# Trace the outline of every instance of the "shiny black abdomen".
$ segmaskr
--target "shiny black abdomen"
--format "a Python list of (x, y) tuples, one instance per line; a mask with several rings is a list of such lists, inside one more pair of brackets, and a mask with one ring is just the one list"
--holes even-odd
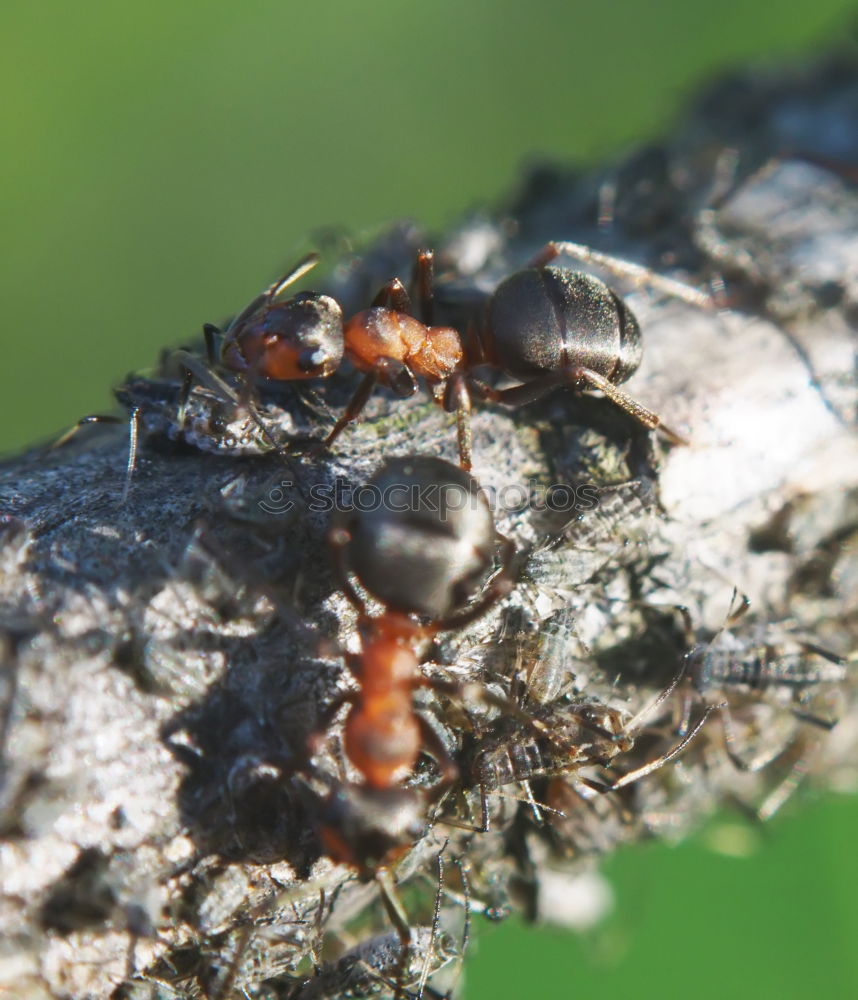
[(489, 301), (485, 347), (488, 358), (501, 369), (524, 381), (580, 366), (591, 369), (617, 385), (628, 379), (638, 366), (641, 358), (640, 327), (625, 302), (602, 281), (588, 274), (561, 268), (546, 267), (522, 270), (512, 275), (500, 284)]

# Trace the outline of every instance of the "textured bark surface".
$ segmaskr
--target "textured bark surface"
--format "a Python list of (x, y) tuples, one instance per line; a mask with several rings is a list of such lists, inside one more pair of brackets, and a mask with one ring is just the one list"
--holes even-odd
[[(512, 595), (466, 631), (441, 637), (427, 671), (515, 696), (522, 667), (536, 671), (524, 709), (557, 726), (574, 700), (598, 700), (632, 715), (675, 677), (689, 647), (676, 606), (684, 606), (711, 665), (751, 662), (766, 650), (782, 681), (756, 691), (717, 676), (703, 695), (684, 685), (653, 712), (634, 747), (615, 761), (614, 778), (654, 759), (676, 743), (686, 693), (696, 720), (711, 703), (729, 702), (732, 741), (717, 711), (680, 758), (618, 793), (599, 795), (568, 775), (534, 790), (563, 814), (491, 795), (491, 830), (474, 834), (436, 819), (395, 872), (415, 934), (407, 982), (455, 957), (463, 923), (461, 864), (468, 872), (472, 908), (495, 916), (511, 905), (559, 921), (592, 857), (630, 839), (681, 835), (726, 800), (768, 816), (800, 779), (851, 789), (856, 779), (858, 729), (852, 652), (858, 629), (858, 467), (855, 321), (858, 316), (858, 71), (835, 60), (807, 71), (741, 76), (714, 88), (669, 138), (611, 167), (586, 174), (548, 167), (533, 173), (512, 205), (432, 238), (405, 225), (338, 266), (327, 285), (348, 310), (363, 307), (387, 277), (408, 273), (415, 248), (430, 243), (438, 250), (439, 301), (455, 320), (552, 238), (588, 244), (701, 287), (724, 278), (730, 310), (703, 310), (610, 277), (639, 318), (645, 359), (627, 389), (691, 440), (680, 449), (651, 438), (605, 400), (563, 392), (517, 411), (479, 405), (474, 414), (474, 473), (495, 496), (498, 525), (519, 547), (520, 579)], [(403, 402), (378, 393), (364, 422), (349, 429), (325, 460), (273, 455), (269, 442), (324, 434), (355, 383), (346, 373), (305, 392), (262, 390), (263, 435), (245, 410), (203, 388), (194, 393), (183, 433), (175, 427), (177, 380), (163, 371), (122, 385), (119, 401), (139, 407), (144, 434), (129, 500), (120, 504), (128, 443), (121, 429), (91, 430), (63, 450), (31, 452), (0, 466), (0, 632), (2, 731), (0, 982), (8, 995), (32, 997), (170, 997), (363, 995), (397, 976), (399, 948), (374, 887), (323, 857), (313, 825), (313, 796), (344, 772), (336, 725), (320, 759), (307, 766), (303, 749), (325, 704), (352, 683), (334, 642), (354, 647), (353, 616), (324, 555), (328, 511), (307, 506), (312, 487), (362, 484), (386, 455), (430, 453), (457, 458), (452, 419), (422, 394)], [(487, 702), (425, 697), (420, 708), (467, 772), (468, 747), (503, 731)], [(553, 484), (598, 488), (596, 510), (551, 512), (520, 500)], [(449, 876), (435, 941), (429, 931), (440, 850)], [(720, 635), (734, 585), (750, 597), (750, 612)], [(480, 812), (473, 788), (444, 802), (446, 817)], [(524, 744), (535, 733), (521, 720), (503, 738)], [(413, 781), (430, 786), (437, 776), (427, 757)], [(825, 658), (810, 643), (847, 659)]]

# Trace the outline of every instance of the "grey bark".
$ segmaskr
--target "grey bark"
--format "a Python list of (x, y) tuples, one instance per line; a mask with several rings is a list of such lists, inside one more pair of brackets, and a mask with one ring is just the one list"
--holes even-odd
[[(521, 578), (511, 597), (463, 633), (443, 637), (432, 657), (439, 674), (513, 694), (515, 671), (537, 656), (528, 709), (547, 717), (573, 693), (634, 713), (671, 681), (689, 649), (675, 605), (686, 607), (701, 647), (716, 667), (767, 648), (787, 681), (810, 669), (815, 684), (773, 683), (757, 693), (723, 678), (691, 699), (695, 719), (709, 703), (728, 701), (735, 739), (725, 743), (723, 716), (716, 711), (681, 757), (617, 794), (592, 794), (569, 774), (547, 791), (563, 800), (563, 816), (491, 795), (492, 830), (476, 834), (436, 821), (395, 872), (416, 928), (408, 984), (455, 955), (463, 918), (458, 862), (468, 870), (472, 908), (496, 916), (510, 905), (558, 921), (595, 857), (623, 841), (684, 834), (725, 801), (768, 816), (798, 781), (854, 789), (858, 733), (852, 652), (858, 625), (858, 472), (855, 323), (858, 312), (858, 73), (847, 59), (776, 75), (745, 74), (714, 87), (668, 138), (605, 169), (584, 173), (555, 166), (534, 170), (511, 205), (432, 237), (404, 225), (337, 267), (328, 284), (347, 309), (359, 309), (391, 274), (407, 274), (415, 247), (431, 243), (439, 251), (439, 300), (456, 317), (551, 239), (576, 240), (701, 287), (724, 278), (729, 309), (707, 310), (608, 278), (625, 295), (644, 329), (644, 363), (627, 388), (689, 438), (689, 447), (666, 447), (602, 400), (563, 391), (517, 412), (479, 405), (474, 414), (475, 474), (497, 497), (498, 527), (520, 547)], [(381, 394), (325, 461), (272, 454), (269, 441), (322, 435), (348, 395), (353, 379), (340, 375), (312, 392), (261, 392), (262, 433), (247, 411), (204, 387), (194, 393), (183, 432), (175, 426), (178, 381), (168, 368), (124, 383), (118, 398), (140, 408), (144, 440), (129, 499), (121, 503), (127, 443), (122, 430), (99, 429), (60, 451), (34, 450), (0, 467), (0, 637), (3, 730), (0, 983), (9, 995), (35, 997), (325, 996), (366, 993), (396, 976), (399, 948), (375, 891), (321, 855), (296, 768), (309, 784), (343, 773), (335, 733), (310, 773), (301, 756), (323, 706), (352, 683), (332, 640), (353, 644), (353, 617), (324, 558), (325, 510), (309, 510), (302, 499), (314, 484), (363, 483), (385, 455), (429, 451), (456, 460), (450, 417), (421, 395), (405, 402)], [(485, 700), (465, 705), (426, 697), (421, 709), (453, 753), (498, 723)], [(650, 717), (651, 728), (619, 762), (621, 774), (648, 763), (674, 744), (682, 700), (676, 692)], [(596, 511), (558, 514), (513, 504), (522, 486), (597, 486)], [(429, 931), (438, 857), (444, 846), (449, 889), (431, 950)], [(735, 585), (750, 598), (750, 613), (720, 634)], [(444, 807), (464, 819), (473, 791)], [(839, 720), (830, 732), (797, 716)], [(809, 643), (841, 655), (841, 662), (817, 655)], [(432, 782), (428, 759), (415, 780)], [(515, 739), (534, 735), (521, 721)]]

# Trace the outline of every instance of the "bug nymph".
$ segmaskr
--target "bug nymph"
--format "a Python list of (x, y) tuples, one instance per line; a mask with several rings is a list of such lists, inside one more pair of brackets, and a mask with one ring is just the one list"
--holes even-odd
[(537, 818), (541, 821), (539, 808), (530, 789), (529, 781), (540, 778), (565, 777), (602, 792), (615, 792), (636, 782), (675, 759), (700, 732), (716, 706), (708, 707), (676, 744), (649, 761), (604, 783), (580, 776), (578, 772), (592, 765), (607, 770), (633, 749), (637, 737), (652, 716), (673, 693), (683, 676), (681, 670), (667, 687), (648, 705), (630, 719), (620, 711), (595, 700), (559, 698), (530, 712), (519, 708), (502, 716), (476, 740), (471, 752), (465, 786), (479, 789), (481, 810), (480, 833), (489, 830), (489, 793), (515, 783), (523, 786)]
[[(722, 627), (704, 643), (696, 641), (695, 630), (688, 610), (681, 608), (687, 647), (685, 657), (687, 680), (680, 690), (676, 727), (679, 733), (685, 732), (694, 704), (710, 705), (716, 702), (721, 726), (720, 748), (727, 759), (740, 771), (761, 772), (800, 741), (810, 746), (812, 738), (799, 735), (799, 723), (829, 732), (837, 723), (828, 700), (847, 675), (848, 659), (771, 625), (762, 632), (742, 637), (730, 631), (751, 609), (748, 597), (734, 589)], [(766, 812), (765, 804), (756, 811)]]

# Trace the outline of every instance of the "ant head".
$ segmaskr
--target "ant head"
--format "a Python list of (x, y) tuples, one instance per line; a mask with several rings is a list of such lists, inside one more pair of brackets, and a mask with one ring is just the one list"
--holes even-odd
[(337, 370), (342, 360), (344, 349), (342, 308), (332, 297), (312, 292), (300, 292), (290, 299), (263, 306), (230, 332), (223, 344), (222, 359), (225, 366), (235, 371), (249, 371), (257, 376), (286, 381), (328, 376)]
[(363, 587), (389, 609), (424, 616), (437, 622), (465, 604), (485, 580), (493, 564), (498, 538), (488, 500), (475, 479), (457, 466), (435, 457), (418, 456), (388, 460), (361, 491), (362, 504), (331, 530), (331, 544), (338, 547), (342, 571), (354, 573)]
[(328, 797), (318, 803), (317, 825), (326, 852), (333, 860), (356, 867), (362, 877), (371, 878), (380, 869), (392, 864), (422, 837), (426, 822), (426, 805), (424, 797), (417, 790), (400, 786), (378, 789), (359, 784), (337, 784)]
[(561, 372), (572, 365), (594, 370), (616, 384), (626, 381), (639, 365), (641, 358), (641, 338), (637, 321), (623, 300), (598, 278), (584, 273), (556, 267), (537, 267), (516, 272), (501, 283), (489, 300), (485, 349), (490, 360), (505, 371), (524, 380), (540, 375)]

